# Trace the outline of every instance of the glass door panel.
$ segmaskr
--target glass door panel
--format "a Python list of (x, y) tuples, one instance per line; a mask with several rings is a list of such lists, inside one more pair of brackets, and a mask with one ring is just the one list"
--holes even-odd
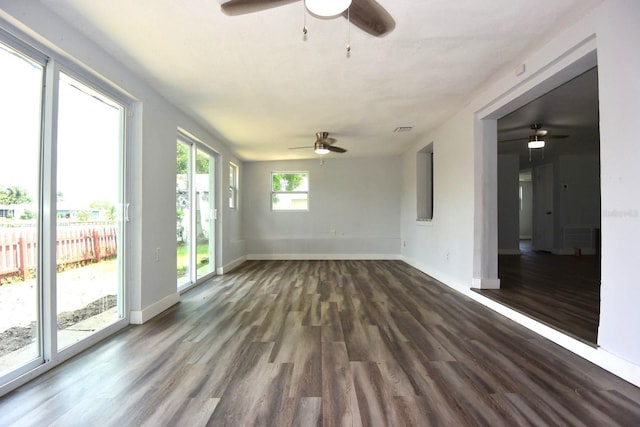
[(214, 180), (215, 157), (201, 148), (199, 144), (185, 137), (179, 137), (177, 144), (176, 204), (177, 264), (177, 286), (179, 290), (195, 283), (200, 278), (215, 272), (215, 205)]
[(58, 349), (64, 348), (115, 322), (122, 317), (122, 287), (120, 227), (122, 223), (122, 164), (124, 109), (114, 101), (66, 75), (61, 74), (59, 91), (57, 157), (57, 210), (56, 231), (57, 335)]
[(177, 168), (176, 181), (176, 209), (177, 267), (177, 288), (183, 287), (191, 282), (190, 272), (191, 242), (191, 227), (190, 200), (191, 196), (190, 173), (191, 166), (190, 146), (182, 142), (178, 141), (176, 163)]
[(213, 157), (207, 153), (198, 148), (196, 158), (196, 166), (197, 170), (196, 179), (196, 235), (197, 247), (196, 254), (197, 278), (213, 273), (215, 264), (213, 256), (215, 239), (214, 232), (215, 228), (214, 209), (214, 188), (213, 177), (215, 176), (213, 168), (215, 163)]
[(38, 242), (39, 186), (42, 91), (44, 68), (0, 43), (0, 115), (2, 122), (0, 140), (0, 377), (21, 367), (41, 357), (39, 307), (38, 261)]

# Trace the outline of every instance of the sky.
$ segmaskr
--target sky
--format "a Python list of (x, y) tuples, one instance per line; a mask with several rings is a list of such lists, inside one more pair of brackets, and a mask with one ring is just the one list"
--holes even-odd
[[(116, 206), (120, 189), (119, 170), (122, 110), (103, 96), (61, 73), (58, 113), (59, 117), (57, 154), (58, 158), (57, 191), (62, 193), (64, 205), (76, 208), (86, 208), (91, 202), (108, 201)], [(16, 186), (24, 188), (32, 199), (37, 200), (39, 174), (40, 130), (43, 68), (9, 52), (0, 46), (0, 187), (11, 187)]]

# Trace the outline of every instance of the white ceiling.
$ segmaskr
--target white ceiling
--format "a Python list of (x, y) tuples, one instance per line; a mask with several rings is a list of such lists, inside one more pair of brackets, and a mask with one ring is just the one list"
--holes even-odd
[[(512, 70), (528, 52), (537, 49), (555, 34), (602, 0), (377, 0), (396, 19), (395, 31), (382, 38), (376, 38), (354, 27), (350, 28), (351, 57), (346, 56), (348, 25), (344, 18), (320, 20), (307, 15), (308, 38), (302, 41), (303, 4), (299, 2), (248, 15), (228, 16), (221, 13), (218, 0), (39, 0), (146, 80), (169, 100), (197, 120), (224, 142), (244, 161), (315, 157), (312, 150), (291, 150), (287, 148), (313, 144), (316, 131), (328, 131), (348, 153), (327, 156), (360, 156), (400, 154), (457, 110), (494, 75)], [(414, 126), (411, 132), (393, 133), (398, 126)]]

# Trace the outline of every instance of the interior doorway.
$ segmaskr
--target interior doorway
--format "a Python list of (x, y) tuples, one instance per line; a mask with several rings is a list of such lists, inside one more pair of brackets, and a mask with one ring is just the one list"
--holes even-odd
[[(498, 226), (499, 242), (498, 273), (502, 289), (479, 291), (483, 294), (585, 342), (596, 346), (600, 304), (600, 151), (598, 103), (597, 68), (596, 66), (519, 109), (508, 114), (498, 120), (498, 199)], [(501, 188), (520, 192), (517, 196), (505, 196)], [(531, 227), (527, 232), (527, 211), (530, 207)], [(504, 185), (504, 179), (518, 181), (518, 185)], [(506, 166), (517, 172), (506, 173), (499, 168)], [(517, 233), (504, 230), (512, 230), (514, 221), (518, 222)], [(509, 159), (518, 163), (517, 168), (509, 164)], [(543, 140), (542, 146), (528, 143)], [(522, 179), (528, 175), (530, 180)]]

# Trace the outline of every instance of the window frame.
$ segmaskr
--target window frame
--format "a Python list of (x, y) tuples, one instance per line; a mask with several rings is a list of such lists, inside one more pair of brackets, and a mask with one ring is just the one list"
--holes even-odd
[(229, 161), (229, 208), (235, 211), (238, 207), (238, 198), (239, 176), (239, 167), (234, 163)]
[(433, 221), (434, 215), (434, 145), (432, 141), (416, 153), (416, 222), (421, 225), (429, 224)]
[[(271, 171), (270, 176), (270, 206), (272, 212), (308, 212), (310, 204), (309, 200), (310, 190), (310, 173), (307, 171)], [(287, 175), (297, 174), (306, 175), (306, 181), (307, 190), (294, 190), (288, 191), (278, 190), (274, 190), (273, 185), (273, 180), (274, 176), (280, 174), (289, 174)], [(306, 207), (299, 209), (288, 209), (276, 208), (274, 202), (274, 196), (279, 194), (287, 195), (306, 194)]]

